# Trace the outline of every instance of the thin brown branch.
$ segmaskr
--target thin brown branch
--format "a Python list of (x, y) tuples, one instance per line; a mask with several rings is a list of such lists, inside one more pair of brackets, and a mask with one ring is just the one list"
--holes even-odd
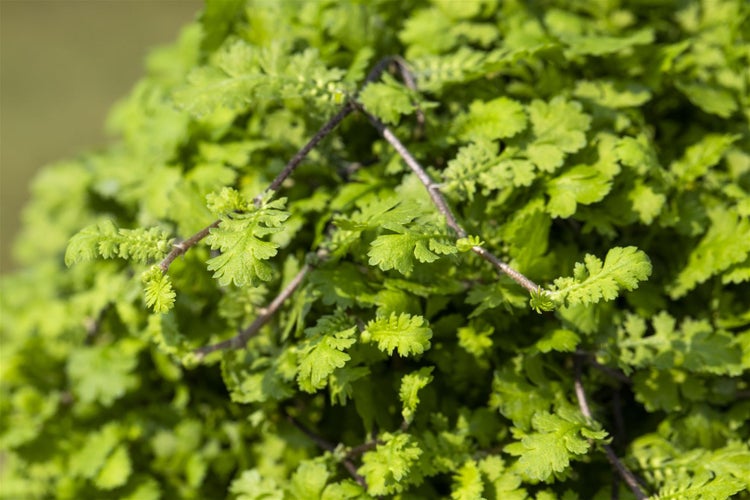
[(338, 124), (354, 111), (355, 107), (348, 100), (341, 109), (320, 128), (316, 133), (289, 161), (278, 175), (274, 179), (264, 192), (254, 198), (255, 205), (259, 206), (264, 195), (270, 192), (278, 191), (284, 181), (288, 178), (307, 156), (318, 143), (333, 131)]
[[(460, 238), (465, 238), (468, 234), (458, 222), (446, 200), (441, 193), (437, 184), (433, 182), (429, 175), (399, 139), (393, 133), (390, 129), (377, 118), (358, 106), (360, 110), (369, 119), (372, 124), (397, 152), (426, 188), (433, 203), (445, 219), (447, 224), (456, 234)], [(499, 271), (505, 274), (530, 292), (536, 292), (539, 287), (531, 280), (505, 263), (481, 246), (473, 246), (472, 251), (490, 263)]]
[(294, 292), (300, 285), (311, 269), (310, 264), (305, 264), (290, 282), (256, 318), (249, 326), (230, 339), (214, 344), (202, 347), (194, 351), (197, 356), (199, 361), (209, 354), (216, 351), (230, 349), (235, 349), (243, 347), (251, 337), (258, 333), (261, 328), (269, 321), (281, 306)]
[(189, 249), (207, 236), (212, 228), (218, 227), (220, 220), (217, 220), (185, 240), (174, 245), (172, 250), (161, 262), (159, 266), (163, 274), (166, 274), (171, 264), (176, 258), (185, 253)]
[[(611, 446), (607, 444), (602, 445), (608, 460), (615, 469), (619, 475), (628, 486), (638, 500), (644, 500), (648, 497), (641, 488), (641, 486), (635, 477), (618, 457)], [(575, 366), (574, 386), (579, 408), (584, 416), (589, 420), (593, 419), (582, 382), (581, 364), (580, 359), (576, 358), (574, 362)]]

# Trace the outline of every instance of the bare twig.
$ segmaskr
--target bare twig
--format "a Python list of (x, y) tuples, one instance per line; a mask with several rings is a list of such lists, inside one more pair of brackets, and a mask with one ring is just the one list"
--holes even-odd
[[(618, 457), (611, 446), (607, 444), (603, 444), (602, 446), (609, 461), (623, 480), (628, 486), (638, 500), (644, 500), (648, 497), (641, 488), (641, 486), (635, 477)], [(575, 370), (574, 387), (580, 410), (586, 419), (593, 420), (581, 379), (582, 379), (581, 361), (577, 358), (574, 360)]]
[[(397, 152), (426, 188), (433, 203), (445, 219), (447, 224), (456, 234), (460, 238), (465, 238), (468, 234), (458, 222), (446, 200), (439, 189), (439, 185), (434, 183), (426, 171), (413, 156), (410, 152), (385, 124), (358, 105), (359, 110), (369, 119), (372, 124)], [(499, 271), (505, 274), (530, 292), (536, 292), (539, 288), (534, 282), (512, 268), (481, 246), (473, 246), (472, 251), (490, 263)]]
[(241, 331), (233, 337), (224, 341), (215, 344), (202, 347), (194, 351), (200, 361), (207, 355), (218, 350), (235, 349), (243, 347), (252, 336), (258, 333), (261, 327), (267, 323), (281, 306), (292, 294), (300, 285), (311, 269), (310, 264), (305, 264), (290, 282), (256, 318), (247, 328)]

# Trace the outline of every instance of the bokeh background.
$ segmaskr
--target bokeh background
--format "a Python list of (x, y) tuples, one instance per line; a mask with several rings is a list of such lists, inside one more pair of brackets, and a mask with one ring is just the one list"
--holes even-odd
[(202, 5), (202, 0), (0, 0), (0, 274), (14, 269), (11, 248), (19, 226), (21, 209), (27, 198), (29, 182), (37, 170), (45, 165), (107, 144), (104, 123), (109, 108), (129, 91), (142, 74), (145, 57), (151, 47), (166, 44), (176, 39), (181, 26), (195, 18)]

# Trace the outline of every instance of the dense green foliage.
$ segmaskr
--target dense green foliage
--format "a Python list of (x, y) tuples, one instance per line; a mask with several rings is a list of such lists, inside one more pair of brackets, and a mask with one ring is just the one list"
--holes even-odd
[[(606, 456), (633, 472), (645, 493), (664, 499), (747, 498), (750, 494), (750, 90), (750, 6), (741, 0), (668, 1), (316, 1), (214, 0), (174, 45), (151, 53), (146, 76), (112, 112), (109, 124), (120, 140), (109, 148), (49, 167), (37, 178), (16, 251), (25, 268), (2, 280), (2, 368), (0, 494), (3, 498), (325, 498), (596, 498), (636, 498)], [(383, 121), (422, 164), (467, 234), (458, 234), (426, 187), (366, 117), (365, 110)], [(276, 191), (267, 189), (286, 164), (332, 115), (353, 99), (362, 105), (321, 141)], [(527, 291), (478, 255), (484, 248), (541, 286)], [(366, 83), (367, 72), (388, 55), (400, 55), (399, 64)], [(210, 225), (201, 238), (181, 243)]]

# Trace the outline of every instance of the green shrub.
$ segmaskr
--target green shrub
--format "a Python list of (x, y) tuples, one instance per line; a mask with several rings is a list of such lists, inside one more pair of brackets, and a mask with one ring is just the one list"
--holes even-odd
[(174, 45), (151, 53), (146, 76), (112, 112), (109, 124), (120, 140), (110, 147), (49, 167), (37, 178), (16, 250), (24, 269), (2, 280), (2, 497), (7, 498), (364, 498), (383, 495), (404, 498), (644, 498), (706, 499), (749, 496), (750, 244), (750, 7), (740, 0), (612, 2), (543, 1), (297, 2), (214, 0)]

